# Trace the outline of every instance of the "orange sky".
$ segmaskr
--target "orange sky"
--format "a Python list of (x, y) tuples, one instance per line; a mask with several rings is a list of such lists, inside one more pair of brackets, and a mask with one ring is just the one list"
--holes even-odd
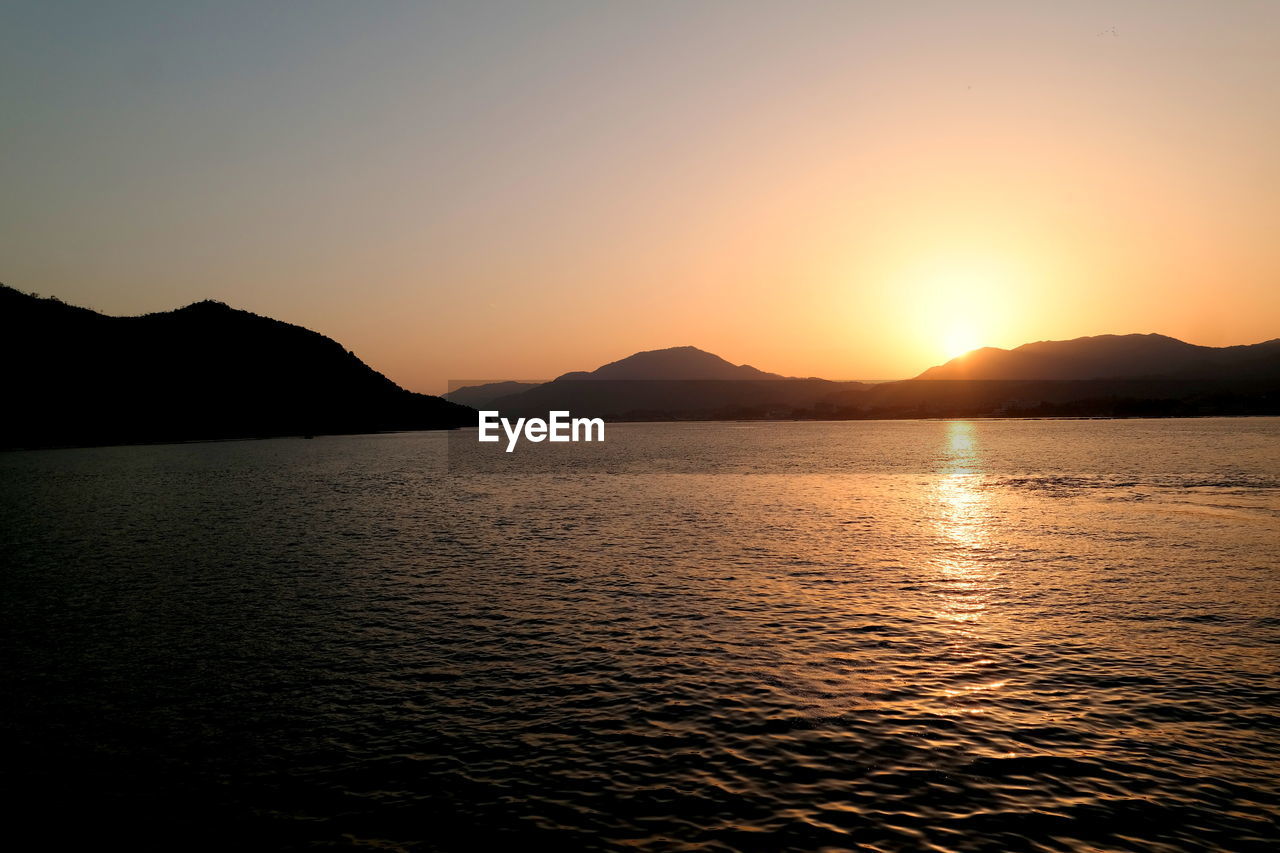
[(689, 344), (778, 373), (848, 379), (911, 376), (964, 348), (1105, 333), (1159, 332), (1209, 346), (1280, 337), (1280, 2), (689, 3), (623, 4), (551, 2), (533, 5), (451, 3), (358, 9), (352, 4), (220, 4), (196, 11), (134, 4), (126, 11), (33, 4), (0, 27), (0, 110), (6, 126), (0, 163), (0, 282), (116, 314), (146, 313), (209, 297), (325, 332), (410, 389), (439, 393), (450, 379), (538, 378), (596, 366), (638, 350)]

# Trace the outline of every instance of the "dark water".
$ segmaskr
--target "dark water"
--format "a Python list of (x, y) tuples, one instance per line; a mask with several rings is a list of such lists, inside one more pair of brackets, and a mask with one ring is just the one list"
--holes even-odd
[(611, 425), (605, 446), (522, 446), (510, 457), (473, 458), (473, 435), (418, 434), (0, 454), (0, 636), (5, 834), (61, 843), (118, 840), (133, 848), (457, 850), (1273, 850), (1280, 841), (1280, 675), (1280, 420)]

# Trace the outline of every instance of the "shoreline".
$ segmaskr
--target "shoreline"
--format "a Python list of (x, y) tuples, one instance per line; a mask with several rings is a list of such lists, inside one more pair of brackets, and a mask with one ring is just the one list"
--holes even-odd
[[(1124, 421), (1147, 420), (1152, 421), (1270, 419), (1280, 418), (1280, 414), (1207, 414), (1203, 415), (1063, 416), (1024, 416), (992, 415), (842, 418), (734, 418), (626, 419), (612, 420), (604, 417), (605, 423), (612, 425), (695, 424), (733, 423), (737, 424), (832, 423), (861, 422), (874, 423), (934, 421), (938, 422), (973, 421)], [(38, 451), (216, 444), (286, 439), (309, 440), (320, 438), (391, 435), (410, 433), (442, 433), (475, 431), (477, 426), (461, 426), (424, 429), (381, 430), (364, 432), (298, 433), (227, 437), (13, 447), (0, 448), (0, 453), (22, 453)]]

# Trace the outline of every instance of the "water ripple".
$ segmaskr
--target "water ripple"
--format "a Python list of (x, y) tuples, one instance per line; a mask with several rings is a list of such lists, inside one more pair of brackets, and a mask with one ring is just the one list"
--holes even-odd
[[(411, 435), (4, 455), (3, 560), (5, 793), (14, 826), (128, 838), (133, 849), (616, 850), (1114, 851), (1276, 850), (1280, 814), (1276, 581), (1280, 541), (1269, 519), (1280, 509), (1280, 426), (1255, 419), (1240, 426), (1065, 423), (783, 425), (734, 433), (733, 445), (788, 464), (727, 473), (548, 474), (543, 469), (463, 477), (442, 467), (442, 436)], [(619, 426), (623, 470), (636, 471), (645, 458), (713, 457), (724, 436), (713, 427)]]

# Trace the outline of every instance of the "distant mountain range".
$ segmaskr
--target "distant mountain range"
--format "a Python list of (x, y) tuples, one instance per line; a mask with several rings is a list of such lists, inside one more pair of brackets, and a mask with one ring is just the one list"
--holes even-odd
[(485, 408), (498, 399), (537, 387), (545, 383), (537, 382), (502, 381), (475, 385), (464, 385), (441, 396), (452, 402), (478, 409)]
[(461, 388), (447, 395), (449, 399), (515, 416), (531, 416), (557, 410), (621, 420), (760, 418), (861, 418), (1009, 416), (1104, 416), (1280, 413), (1280, 339), (1254, 345), (1217, 348), (1197, 346), (1160, 335), (1106, 335), (1066, 341), (1032, 343), (1012, 350), (983, 348), (926, 371), (913, 380), (872, 384), (789, 378), (731, 362), (690, 346), (642, 352), (590, 371), (573, 371), (546, 383), (497, 383)]
[(692, 346), (680, 346), (664, 349), (640, 352), (588, 372), (576, 371), (564, 374), (555, 381), (591, 380), (596, 381), (621, 380), (656, 380), (673, 381), (698, 380), (782, 380), (783, 376), (762, 371), (749, 365), (735, 365), (720, 357)]
[(440, 398), (409, 392), (374, 370), (335, 341), (316, 332), (206, 300), (174, 311), (132, 317), (112, 317), (50, 299), (43, 299), (0, 285), (0, 352), (6, 372), (4, 391), (6, 415), (0, 422), (0, 447), (30, 447), (446, 428), (475, 424), (474, 411)]
[(500, 382), (457, 388), (444, 399), (405, 391), (331, 339), (313, 331), (206, 300), (171, 312), (116, 318), (0, 286), (0, 353), (5, 369), (5, 418), (0, 420), (0, 448), (33, 447), (450, 428), (476, 424), (475, 408), (497, 409), (505, 416), (544, 416), (552, 409), (615, 420), (1056, 416), (1280, 415), (1280, 339), (1247, 346), (1201, 347), (1159, 335), (1108, 335), (1028, 344), (1011, 350), (982, 348), (925, 371), (916, 379), (875, 384), (783, 377), (688, 346), (641, 352), (589, 371), (573, 371), (546, 383)]
[[(605, 397), (616, 396), (616, 401), (608, 407), (626, 406), (634, 410), (644, 410), (649, 402), (647, 398), (655, 386), (635, 383), (698, 383), (705, 392), (711, 385), (701, 383), (779, 381), (786, 378), (746, 365), (736, 365), (718, 356), (691, 346), (680, 346), (664, 349), (640, 352), (590, 371), (574, 371), (564, 374), (548, 383), (534, 383), (507, 381), (460, 387), (444, 395), (445, 399), (477, 408), (487, 408), (501, 403), (509, 412), (532, 413), (545, 400), (562, 400), (564, 406), (576, 404), (581, 409)], [(745, 386), (732, 386), (732, 398), (758, 397), (760, 393)], [(685, 408), (693, 401), (674, 401), (663, 398), (660, 402)], [(659, 395), (674, 393), (677, 389), (672, 386), (659, 389)], [(590, 385), (569, 384), (589, 381)]]
[(1085, 337), (1064, 341), (1045, 341), (1026, 344), (1013, 349), (981, 348), (925, 371), (917, 378), (927, 380), (1082, 380), (1105, 379), (1219, 379), (1274, 375), (1280, 371), (1280, 339), (1250, 345), (1215, 348), (1195, 345), (1159, 334), (1130, 334)]

